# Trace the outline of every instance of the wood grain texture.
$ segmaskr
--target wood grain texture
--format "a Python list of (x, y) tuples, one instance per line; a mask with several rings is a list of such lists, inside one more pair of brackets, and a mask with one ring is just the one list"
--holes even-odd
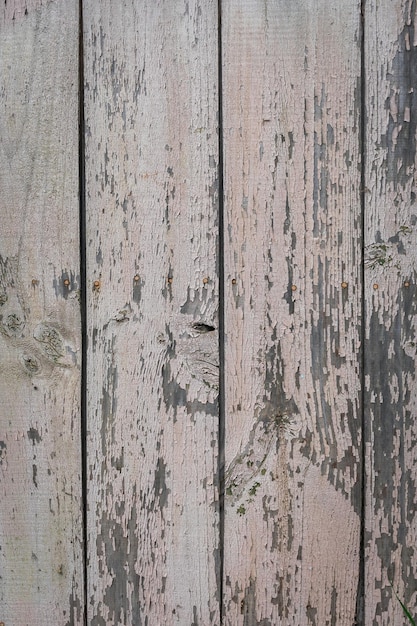
[(85, 65), (87, 258), (88, 288), (88, 449), (89, 507), (88, 532), (90, 582), (88, 595), (89, 625), (144, 624), (219, 624), (217, 476), (218, 434), (218, 353), (217, 200), (218, 147), (217, 124), (217, 2), (199, 0), (171, 2), (88, 0), (84, 3)]
[(33, 626), (82, 624), (83, 607), (82, 525), (81, 520), (80, 367), (79, 261), (78, 154), (78, 3), (60, 1), (36, 8), (15, 0), (13, 16), (5, 8), (0, 11), (0, 237), (0, 619), (5, 625)]
[(417, 272), (416, 138), (417, 120), (417, 4), (410, 0), (400, 0), (396, 2), (370, 0), (366, 4), (365, 22), (366, 126), (365, 254), (366, 334), (366, 459), (366, 609), (365, 624), (376, 625), (404, 624), (402, 610), (391, 588), (390, 580), (399, 596), (414, 614), (417, 603), (417, 566), (416, 557), (417, 535), (416, 497), (417, 477), (416, 427), (417, 408), (416, 355), (417, 311), (416, 288)]
[[(33, 15), (34, 12), (40, 8), (43, 7), (57, 0), (4, 0), (4, 1), (0, 10), (0, 21), (3, 23), (10, 23), (14, 21), (18, 21), (21, 19), (25, 19), (29, 14)], [(72, 6), (71, 11), (74, 10)]]
[(361, 218), (360, 195), (360, 2), (278, 2), (258, 0), (233, 0), (224, 3), (222, 20), (225, 189), (226, 395), (226, 463), (224, 625), (352, 625), (355, 619), (356, 589), (359, 573), (361, 497), (360, 386)]

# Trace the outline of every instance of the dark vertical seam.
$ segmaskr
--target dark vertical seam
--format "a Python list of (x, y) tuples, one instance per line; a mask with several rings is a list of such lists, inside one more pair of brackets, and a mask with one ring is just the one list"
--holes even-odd
[(366, 503), (366, 447), (365, 443), (367, 438), (365, 378), (366, 358), (365, 342), (366, 338), (366, 323), (365, 256), (366, 235), (365, 231), (366, 185), (366, 75), (365, 52), (365, 6), (366, 0), (361, 0), (360, 9), (361, 13), (360, 20), (360, 61), (361, 65), (360, 88), (360, 135), (359, 139), (360, 147), (360, 207), (361, 215), (360, 219), (361, 235), (361, 273), (360, 277), (361, 283), (360, 295), (361, 299), (361, 320), (360, 324), (361, 340), (360, 367), (361, 392), (360, 396), (361, 432), (360, 461), (361, 483), (361, 505), (359, 571), (355, 620), (356, 625), (364, 626), (365, 620), (365, 551)]
[(219, 159), (218, 172), (218, 226), (219, 230), (218, 241), (219, 298), (219, 440), (218, 463), (219, 498), (219, 567), (219, 607), (220, 625), (223, 625), (224, 587), (223, 589), (224, 569), (224, 508), (225, 486), (225, 273), (224, 250), (225, 246), (224, 235), (224, 153), (223, 130), (223, 105), (222, 44), (222, 1), (218, 0), (218, 141)]
[(88, 570), (87, 521), (87, 313), (86, 280), (86, 209), (85, 178), (85, 129), (84, 106), (84, 57), (83, 34), (83, 1), (79, 0), (79, 127), (79, 235), (80, 257), (80, 296), (81, 330), (82, 347), (81, 352), (81, 447), (82, 465), (81, 469), (82, 485), (83, 562), (84, 614), (84, 624), (87, 625)]

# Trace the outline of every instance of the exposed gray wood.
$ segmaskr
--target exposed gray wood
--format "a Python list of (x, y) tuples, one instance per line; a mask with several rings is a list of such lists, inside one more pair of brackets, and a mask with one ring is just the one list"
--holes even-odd
[(76, 2), (26, 3), (15, 0), (0, 10), (0, 250), (0, 619), (7, 626), (82, 625), (83, 605), (81, 497), (80, 394), (80, 354), (78, 188), (78, 10)]
[(217, 3), (211, 0), (169, 2), (86, 0), (84, 7), (85, 48), (86, 162), (88, 308), (88, 444), (89, 507), (88, 532), (90, 579), (88, 597), (89, 625), (122, 624), (218, 624), (218, 488), (216, 482), (218, 443), (218, 349), (217, 331), (218, 279), (216, 274), (218, 137), (217, 129)]
[(365, 623), (374, 625), (403, 624), (404, 620), (401, 607), (393, 593), (390, 582), (414, 615), (417, 604), (417, 568), (416, 555), (417, 533), (416, 498), (417, 476), (417, 402), (416, 357), (417, 307), (416, 292), (417, 270), (416, 141), (417, 115), (417, 58), (416, 3), (409, 0), (370, 0), (366, 3), (365, 26), (365, 60), (367, 125), (366, 134), (365, 244), (366, 344), (366, 459), (366, 610)]
[(354, 622), (359, 568), (361, 497), (360, 420), (360, 349), (361, 245), (359, 140), (360, 86), (360, 2), (294, 2), (254, 0), (233, 0), (223, 3), (223, 74), (225, 186), (226, 398), (225, 625), (350, 625)]

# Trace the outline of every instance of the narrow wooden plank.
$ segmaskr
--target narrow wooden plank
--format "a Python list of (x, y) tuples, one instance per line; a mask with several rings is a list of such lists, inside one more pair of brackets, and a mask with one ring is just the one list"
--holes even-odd
[(216, 481), (218, 446), (218, 381), (217, 174), (218, 170), (217, 103), (217, 4), (212, 0), (165, 2), (161, 0), (129, 0), (122, 2), (86, 0), (84, 7), (85, 43), (86, 161), (88, 305), (88, 431), (89, 510), (88, 533), (90, 573), (88, 600), (90, 625), (121, 624), (218, 624), (218, 488)]
[(417, 564), (415, 556), (417, 541), (416, 489), (417, 485), (417, 399), (416, 366), (417, 302), (416, 298), (417, 264), (416, 147), (417, 109), (417, 4), (409, 0), (370, 0), (366, 4), (365, 24), (366, 128), (366, 170), (365, 211), (366, 375), (366, 450), (367, 497), (366, 516), (366, 624), (379, 625), (403, 624), (405, 620), (390, 583), (414, 615), (417, 604)]
[(78, 10), (77, 2), (32, 3), (15, 0), (3, 4), (0, 14), (0, 232), (0, 619), (5, 625), (62, 626), (83, 623), (83, 594), (80, 411), (80, 345), (78, 185)]
[(360, 2), (232, 0), (223, 3), (223, 71), (225, 198), (226, 381), (225, 625), (350, 625), (354, 622), (359, 569), (361, 501), (360, 364), (361, 233), (359, 137), (360, 89)]

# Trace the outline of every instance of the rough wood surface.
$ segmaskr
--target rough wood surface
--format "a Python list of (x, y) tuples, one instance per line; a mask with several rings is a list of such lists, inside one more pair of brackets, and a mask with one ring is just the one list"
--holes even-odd
[(417, 217), (416, 194), (417, 63), (416, 3), (409, 0), (370, 0), (366, 4), (365, 22), (366, 130), (365, 230), (366, 358), (366, 505), (366, 625), (391, 625), (405, 623), (400, 607), (389, 582), (414, 615), (417, 602), (417, 566), (416, 557), (417, 535), (416, 497), (417, 477), (416, 449), (417, 429), (416, 335), (417, 331)]
[(360, 362), (361, 232), (359, 131), (360, 95), (360, 2), (278, 2), (258, 0), (233, 0), (224, 3), (222, 15), (225, 190), (226, 392), (226, 450), (225, 559), (224, 575), (225, 625), (352, 625), (355, 619), (356, 589), (359, 573), (361, 494), (360, 422)]
[(80, 355), (78, 188), (78, 3), (60, 1), (37, 7), (15, 0), (0, 10), (0, 408), (0, 621), (7, 626), (81, 625), (83, 605), (81, 495), (80, 396)]
[(88, 626), (189, 626), (395, 626), (405, 622), (393, 588), (413, 613), (417, 602), (416, 429), (417, 281), (416, 136), (417, 41), (415, 0), (309, 1), (233, 0), (221, 3), (224, 175), (225, 409), (225, 519), (222, 527), (219, 509), (219, 477), (218, 226), (218, 3), (214, 0), (84, 0), (87, 293), (87, 475), (88, 595), (84, 603), (80, 411), (81, 353), (78, 146), (78, 0), (7, 0), (0, 9), (0, 486), (0, 626), (81, 626), (86, 602)]
[(218, 378), (217, 175), (218, 171), (217, 98), (217, 4), (211, 0), (167, 2), (88, 0), (84, 3), (85, 65), (87, 258), (88, 290), (88, 540), (89, 560), (88, 623), (92, 625), (145, 624), (218, 624), (218, 487), (216, 482), (218, 445)]

